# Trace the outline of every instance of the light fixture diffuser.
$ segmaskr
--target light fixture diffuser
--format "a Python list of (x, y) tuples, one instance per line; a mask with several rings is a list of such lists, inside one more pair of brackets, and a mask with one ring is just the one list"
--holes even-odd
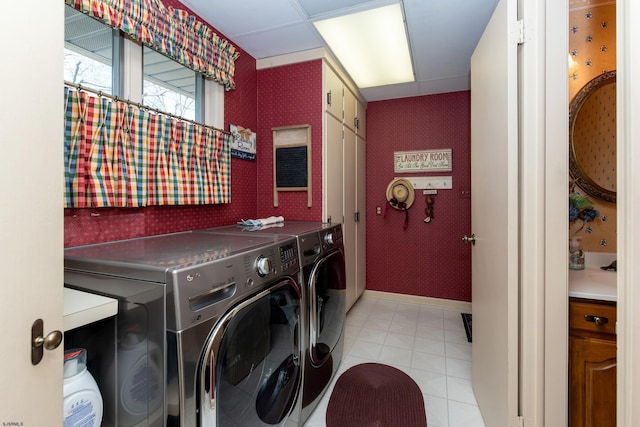
[(358, 86), (362, 88), (409, 82), (414, 81), (414, 76), (402, 11), (400, 4), (396, 3), (391, 5), (356, 13), (314, 22), (316, 27), (337, 58)]

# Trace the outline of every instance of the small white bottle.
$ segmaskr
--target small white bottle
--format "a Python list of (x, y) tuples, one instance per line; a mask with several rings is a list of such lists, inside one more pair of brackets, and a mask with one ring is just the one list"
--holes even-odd
[(86, 367), (86, 361), (87, 355), (85, 349), (77, 348), (65, 351), (64, 357), (63, 404), (63, 411), (64, 427), (98, 427), (101, 425), (103, 412), (103, 402), (99, 389), (95, 380)]

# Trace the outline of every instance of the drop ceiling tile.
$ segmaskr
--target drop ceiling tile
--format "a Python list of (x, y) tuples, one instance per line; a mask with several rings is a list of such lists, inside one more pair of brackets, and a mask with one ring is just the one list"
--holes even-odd
[(354, 11), (368, 9), (394, 3), (398, 3), (398, 0), (325, 0), (321, 1), (315, 0), (297, 0), (300, 5), (310, 17), (326, 14), (333, 14), (333, 13), (344, 9), (350, 13)]
[(219, 31), (234, 41), (238, 35), (248, 34), (263, 31), (267, 29), (304, 21), (306, 20), (289, 0), (244, 0), (240, 1), (216, 0), (181, 0), (181, 2), (198, 14)]
[(234, 41), (240, 45), (252, 56), (257, 59), (265, 58), (278, 55), (312, 49), (324, 46), (322, 39), (317, 33), (311, 24), (305, 23), (299, 23), (266, 31), (238, 36)]
[(406, 0), (404, 1), (416, 75), (417, 80), (431, 80), (468, 73), (470, 66), (470, 57), (495, 7), (497, 0), (485, 0), (470, 2), (463, 0), (450, 0), (446, 2), (430, 2), (426, 3), (422, 0)]
[(419, 82), (419, 91), (421, 95), (427, 95), (441, 93), (454, 92), (466, 90), (470, 90), (470, 73), (459, 76), (445, 78), (423, 82)]
[(380, 100), (411, 97), (419, 95), (419, 85), (415, 82), (408, 83), (405, 83), (393, 85), (382, 86), (360, 89), (360, 91), (368, 102)]

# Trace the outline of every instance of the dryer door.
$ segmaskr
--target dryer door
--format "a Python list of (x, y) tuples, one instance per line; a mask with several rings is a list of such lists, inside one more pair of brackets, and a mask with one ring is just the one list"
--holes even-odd
[(310, 274), (308, 282), (310, 319), (309, 323), (310, 335), (310, 342), (309, 355), (312, 363), (316, 365), (323, 363), (326, 358), (330, 357), (332, 351), (340, 339), (343, 332), (346, 313), (346, 299), (345, 266), (344, 255), (341, 250), (335, 250), (319, 260), (314, 266)]
[(201, 362), (199, 386), (201, 426), (253, 426), (282, 425), (294, 408), (301, 384), (300, 353), (300, 290), (292, 279), (286, 279), (232, 308), (218, 323), (210, 336)]

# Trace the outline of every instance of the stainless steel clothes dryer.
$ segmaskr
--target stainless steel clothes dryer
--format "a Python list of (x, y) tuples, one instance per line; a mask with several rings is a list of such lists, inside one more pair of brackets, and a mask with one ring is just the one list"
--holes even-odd
[[(69, 276), (69, 285), (97, 293), (138, 295), (148, 287), (164, 289), (162, 300), (165, 310), (149, 320), (155, 331), (163, 329), (162, 338), (154, 337), (154, 344), (161, 348), (160, 419), (148, 420), (138, 425), (222, 427), (271, 426), (297, 425), (302, 374), (301, 351), (301, 291), (298, 283), (299, 263), (295, 238), (282, 236), (237, 236), (186, 232), (94, 245), (70, 249), (65, 252), (65, 277)], [(122, 402), (122, 380), (118, 378), (120, 390), (109, 393), (119, 411), (130, 402)], [(127, 302), (122, 299), (122, 310), (126, 309)], [(133, 425), (119, 422), (113, 425)]]
[(344, 338), (344, 326), (346, 314), (346, 284), (344, 251), (341, 225), (316, 222), (297, 222), (293, 221), (262, 228), (249, 228), (237, 225), (219, 227), (200, 231), (218, 233), (253, 235), (296, 236), (301, 268), (301, 281), (305, 306), (303, 323), (304, 367), (303, 390), (301, 402), (300, 425), (308, 418), (318, 404), (336, 372), (343, 356)]

